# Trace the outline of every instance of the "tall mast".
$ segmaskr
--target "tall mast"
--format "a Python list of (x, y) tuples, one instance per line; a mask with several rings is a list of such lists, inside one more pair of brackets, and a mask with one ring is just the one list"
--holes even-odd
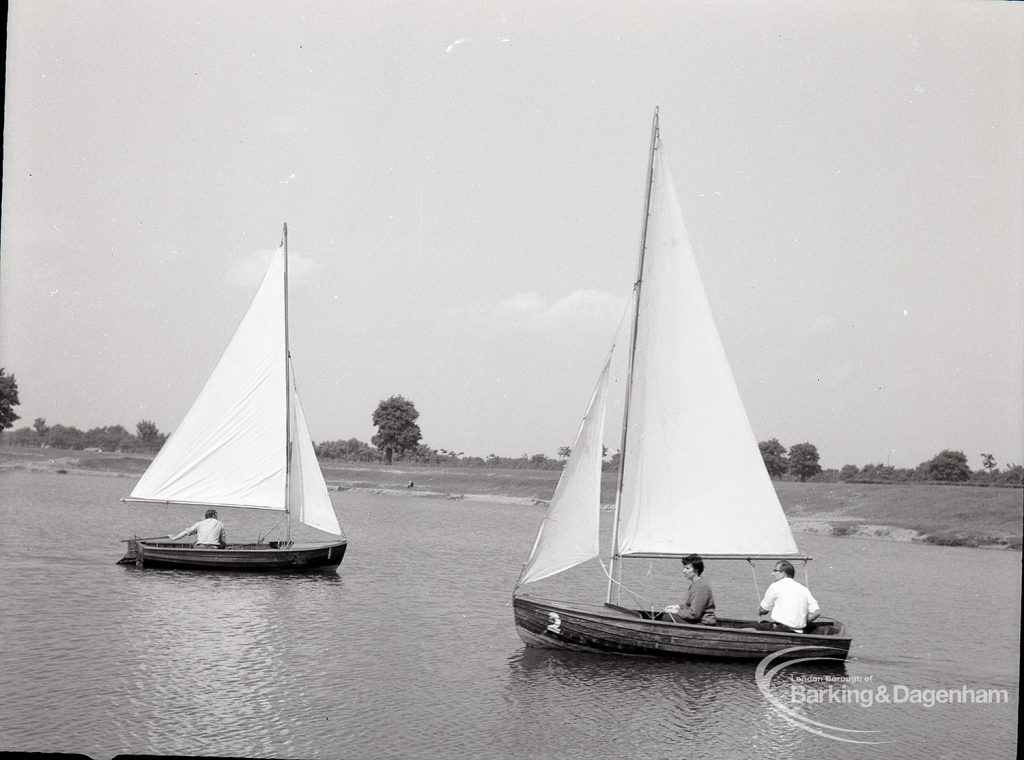
[(606, 601), (611, 602), (618, 545), (619, 523), (625, 459), (630, 405), (632, 395), (633, 373), (636, 346), (644, 263), (653, 181), (653, 174), (655, 154), (659, 137), (659, 114), (656, 106), (652, 122), (651, 138), (646, 179), (646, 192), (638, 257), (637, 272), (633, 290), (634, 307), (628, 358), (628, 366), (623, 416), (618, 477), (613, 528), (612, 550), (609, 565), (609, 580)]
[(287, 224), (284, 222), (282, 236), (283, 259), (284, 263), (283, 272), (284, 335), (285, 393), (285, 407), (286, 455), (285, 480), (286, 540), (290, 541), (290, 488), (292, 459), (291, 402), (291, 365), (289, 339), (288, 269), (288, 251)]

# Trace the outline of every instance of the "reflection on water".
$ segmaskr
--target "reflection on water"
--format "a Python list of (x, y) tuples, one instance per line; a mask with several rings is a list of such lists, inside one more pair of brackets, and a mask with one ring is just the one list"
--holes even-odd
[[(136, 572), (131, 584), (134, 594), (128, 608), (131, 631), (125, 633), (140, 664), (139, 677), (150, 683), (158, 699), (175, 703), (188, 715), (200, 715), (215, 726), (231, 726), (243, 721), (264, 722), (272, 717), (273, 706), (267, 702), (262, 678), (252, 678), (251, 674), (273, 673), (282, 669), (281, 647), (287, 643), (274, 619), (270, 588), (242, 580), (212, 576), (188, 579), (178, 575), (153, 574)], [(227, 703), (218, 697), (225, 691), (244, 690), (250, 697), (240, 703)]]
[[(117, 566), (126, 533), (157, 535), (194, 522), (193, 510), (167, 507), (129, 517), (118, 500), (131, 486), (127, 479), (0, 472), (0, 749), (81, 752), (98, 759), (128, 753), (300, 758), (374, 757), (671, 758), (689, 755), (723, 758), (864, 757), (865, 749), (811, 734), (788, 721), (762, 696), (754, 677), (755, 663), (698, 663), (525, 648), (514, 629), (510, 595), (543, 513), (538, 507), (332, 492), (351, 541), (338, 573), (299, 575), (188, 572)], [(811, 582), (827, 613), (849, 623), (854, 636), (853, 655), (839, 675), (913, 687), (1000, 686), (1013, 694), (1009, 705), (897, 705), (867, 710), (848, 705), (800, 705), (800, 713), (833, 726), (877, 730), (890, 744), (875, 754), (905, 758), (1014, 757), (1019, 657), (1020, 555), (800, 535), (801, 548), (816, 556)], [(749, 616), (767, 579), (739, 563), (709, 563), (707, 570), (724, 615)], [(628, 587), (653, 605), (677, 601), (684, 588), (677, 563), (641, 563), (627, 571)], [(535, 592), (600, 603), (606, 582), (595, 562)], [(793, 667), (776, 676), (772, 689), (781, 699), (813, 672)], [(232, 535), (254, 534), (241, 516), (227, 515)], [(984, 620), (983, 632), (962, 620)]]
[[(751, 753), (764, 755), (766, 747), (788, 747), (790, 752), (798, 752), (813, 736), (796, 731), (763, 698), (754, 679), (755, 664), (735, 662), (695, 663), (645, 657), (627, 658), (611, 655), (525, 648), (509, 658), (508, 705), (517, 725), (546, 726), (547, 734), (533, 733), (533, 751), (546, 756), (570, 756), (587, 724), (616, 726), (616, 731), (606, 741), (619, 754), (634, 757), (678, 758), (682, 749), (700, 747), (699, 757), (739, 757)], [(792, 666), (792, 675), (799, 677), (845, 674), (844, 664)], [(551, 713), (565, 716), (563, 724), (544, 718)]]
[[(279, 709), (280, 691), (294, 668), (308, 669), (310, 662), (301, 663), (301, 654), (309, 654), (316, 662), (319, 632), (305, 639), (293, 627), (294, 621), (322, 615), (316, 604), (324, 598), (321, 587), (341, 587), (341, 576), (331, 573), (280, 576), (254, 573), (199, 573), (176, 570), (143, 570), (132, 567), (126, 569), (125, 616), (122, 621), (128, 658), (137, 662), (136, 686), (147, 691), (157, 703), (171, 704), (188, 727), (186, 746), (193, 747), (199, 742), (244, 744), (266, 734), (274, 740), (263, 740), (269, 753), (290, 746), (292, 726)], [(161, 735), (150, 722), (140, 734), (137, 725), (122, 725), (122, 735), (176, 747), (181, 741), (181, 726), (159, 721), (169, 730)], [(261, 727), (254, 736), (252, 725)], [(312, 688), (325, 687), (314, 682)]]

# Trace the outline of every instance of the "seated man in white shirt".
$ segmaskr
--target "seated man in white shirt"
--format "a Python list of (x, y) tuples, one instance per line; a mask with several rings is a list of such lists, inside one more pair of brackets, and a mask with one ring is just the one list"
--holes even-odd
[(793, 631), (802, 633), (810, 622), (814, 621), (820, 614), (820, 606), (805, 586), (794, 580), (795, 571), (793, 565), (786, 560), (777, 562), (772, 572), (776, 580), (768, 587), (759, 608), (759, 615), (769, 615), (770, 621), (760, 621), (758, 628), (769, 630)]
[(226, 538), (225, 525), (219, 520), (216, 509), (208, 509), (205, 514), (205, 519), (194, 524), (178, 534), (169, 536), (173, 541), (192, 534), (196, 534), (197, 538), (195, 546), (201, 548), (223, 548), (226, 544)]

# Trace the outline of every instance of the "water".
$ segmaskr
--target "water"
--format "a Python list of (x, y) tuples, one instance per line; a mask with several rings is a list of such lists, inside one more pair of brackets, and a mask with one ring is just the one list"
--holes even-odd
[[(757, 688), (753, 664), (702, 664), (526, 649), (514, 631), (510, 595), (543, 513), (541, 507), (352, 492), (332, 493), (351, 546), (337, 574), (295, 577), (146, 570), (117, 565), (124, 536), (169, 534), (195, 522), (196, 509), (126, 507), (118, 501), (134, 484), (132, 478), (9, 471), (0, 476), (0, 750), (80, 752), (98, 760), (123, 753), (296, 758), (380, 757), (421, 758), (764, 757), (1015, 757), (1017, 725), (1021, 572), (1021, 554), (799, 535), (800, 548), (812, 555), (811, 584), (826, 613), (848, 622), (855, 637), (851, 660), (836, 676), (844, 689), (1005, 690), (1009, 704), (794, 704), (794, 685), (825, 695), (822, 671), (791, 668), (775, 678), (772, 693), (785, 705), (822, 724), (823, 737), (788, 721)], [(750, 615), (769, 577), (765, 565), (754, 577), (744, 563), (707, 563), (721, 615)], [(686, 586), (675, 563), (641, 561), (626, 578), (630, 589), (661, 604), (677, 601)], [(601, 568), (594, 563), (536, 588), (592, 600), (604, 595)], [(242, 540), (270, 527), (272, 516), (227, 510), (228, 536)], [(853, 744), (840, 738), (888, 742), (880, 745)]]

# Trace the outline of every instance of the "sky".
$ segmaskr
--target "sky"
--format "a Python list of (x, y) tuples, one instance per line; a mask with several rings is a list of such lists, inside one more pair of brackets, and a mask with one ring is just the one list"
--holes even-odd
[(757, 440), (815, 444), (825, 467), (879, 463), (912, 468), (946, 448), (963, 451), (976, 469), (990, 452), (1000, 466), (1024, 460), (1024, 6), (999, 2), (572, 2), (568, 0), (232, 1), (11, 0), (8, 21), (0, 275), (0, 365), (18, 378), (20, 427), (38, 418), (83, 429), (149, 420), (173, 432), (229, 342), (288, 223), (290, 261), (291, 345), (299, 391), (314, 440), (371, 439), (373, 408), (392, 394), (414, 401), (425, 444), (470, 455), (548, 454), (571, 443), (626, 308), (636, 268), (651, 117), (659, 108), (661, 136), (714, 315)]

